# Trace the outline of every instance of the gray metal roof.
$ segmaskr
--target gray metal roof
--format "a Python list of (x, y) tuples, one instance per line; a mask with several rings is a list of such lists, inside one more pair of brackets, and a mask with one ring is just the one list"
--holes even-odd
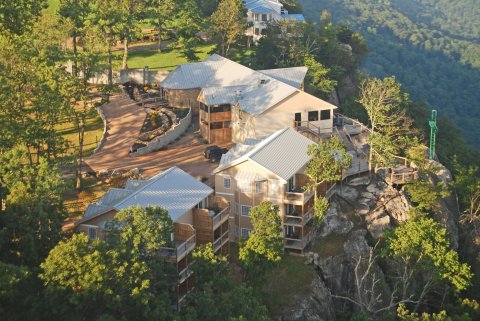
[[(137, 186), (136, 188), (123, 190), (119, 189), (113, 189), (113, 193), (107, 192), (105, 201), (102, 197), (100, 204), (90, 204), (83, 218), (79, 223), (113, 209), (118, 211), (131, 206), (139, 206), (143, 207), (152, 206), (158, 206), (166, 209), (174, 222), (177, 219), (182, 215), (193, 208), (208, 196), (213, 193), (213, 189), (204, 184), (182, 170), (175, 166), (165, 171), (160, 173), (144, 182), (131, 181), (126, 185), (131, 188)], [(123, 192), (123, 197), (119, 197)]]
[(306, 166), (311, 157), (307, 153), (309, 145), (315, 144), (314, 142), (291, 128), (285, 128), (274, 133), (258, 144), (253, 146), (240, 145), (225, 154), (220, 163), (218, 168), (214, 170), (214, 173), (219, 173), (225, 169), (236, 165), (248, 160), (252, 161), (286, 181)]
[(277, 80), (285, 83), (298, 89), (300, 89), (303, 83), (305, 77), (309, 67), (301, 66), (302, 67), (280, 68), (276, 69), (260, 70), (258, 71), (273, 78)]

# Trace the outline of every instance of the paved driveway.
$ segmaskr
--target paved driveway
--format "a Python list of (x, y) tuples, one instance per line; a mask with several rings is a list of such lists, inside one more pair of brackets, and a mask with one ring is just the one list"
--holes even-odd
[(198, 129), (198, 117), (192, 117), (192, 125), (180, 139), (170, 145), (167, 149), (136, 157), (130, 157), (128, 152), (134, 141), (138, 135), (146, 115), (145, 111), (129, 99), (120, 95), (111, 97), (111, 102), (103, 106), (108, 123), (107, 139), (100, 151), (85, 159), (85, 166), (94, 171), (105, 169), (126, 169), (139, 168), (144, 176), (148, 178), (172, 166), (176, 166), (196, 177), (209, 177), (206, 183), (212, 187), (214, 183), (210, 173), (217, 165), (206, 161), (203, 156), (203, 150), (209, 145), (203, 144), (196, 133)]

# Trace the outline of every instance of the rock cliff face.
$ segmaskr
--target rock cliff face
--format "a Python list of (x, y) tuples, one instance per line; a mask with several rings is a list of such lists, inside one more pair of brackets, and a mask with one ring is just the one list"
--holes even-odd
[[(306, 263), (312, 265), (317, 271), (317, 275), (313, 281), (311, 295), (300, 299), (293, 309), (289, 310), (280, 320), (307, 320), (311, 321), (336, 320), (336, 313), (347, 305), (354, 311), (358, 311), (359, 307), (348, 300), (349, 299), (361, 304), (368, 311), (382, 311), (377, 318), (381, 320), (390, 301), (392, 291), (386, 281), (382, 269), (374, 260), (370, 260), (372, 246), (375, 241), (383, 236), (384, 231), (410, 218), (409, 213), (412, 204), (403, 189), (399, 190), (388, 185), (380, 179), (371, 180), (367, 177), (360, 177), (343, 184), (337, 190), (337, 198), (332, 203), (318, 232), (315, 242), (321, 245), (322, 240), (331, 236), (342, 235), (343, 246), (339, 252), (329, 256), (323, 256), (313, 251), (305, 253)], [(455, 199), (452, 197), (439, 201), (439, 208), (436, 219), (446, 228), (454, 247), (458, 246), (458, 212)], [(442, 166), (438, 166), (439, 170), (431, 177), (432, 182), (443, 181), (447, 183), (451, 182), (451, 173)]]

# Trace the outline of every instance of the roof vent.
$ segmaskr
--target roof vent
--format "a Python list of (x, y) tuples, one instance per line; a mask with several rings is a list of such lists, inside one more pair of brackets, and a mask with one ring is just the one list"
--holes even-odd
[(237, 99), (237, 101), (241, 99), (242, 95), (242, 91), (240, 90), (236, 90), (235, 93), (235, 95)]
[(266, 79), (260, 79), (259, 84), (259, 86), (264, 85), (269, 81)]

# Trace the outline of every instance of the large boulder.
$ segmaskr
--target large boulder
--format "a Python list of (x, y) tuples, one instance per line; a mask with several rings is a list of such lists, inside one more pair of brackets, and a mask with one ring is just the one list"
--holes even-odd
[(316, 276), (311, 284), (312, 294), (308, 297), (301, 298), (294, 308), (289, 310), (280, 317), (279, 320), (284, 321), (327, 321), (336, 320), (335, 311), (330, 291), (326, 286), (319, 276)]
[(342, 186), (341, 188), (337, 188), (337, 189), (336, 193), (341, 197), (351, 203), (354, 203), (356, 200), (359, 194), (359, 192), (354, 188), (350, 186)]
[(338, 234), (347, 234), (354, 227), (354, 223), (349, 220), (341, 214), (336, 203), (332, 203), (326, 213), (318, 234), (322, 237), (328, 236), (328, 235), (333, 233)]

